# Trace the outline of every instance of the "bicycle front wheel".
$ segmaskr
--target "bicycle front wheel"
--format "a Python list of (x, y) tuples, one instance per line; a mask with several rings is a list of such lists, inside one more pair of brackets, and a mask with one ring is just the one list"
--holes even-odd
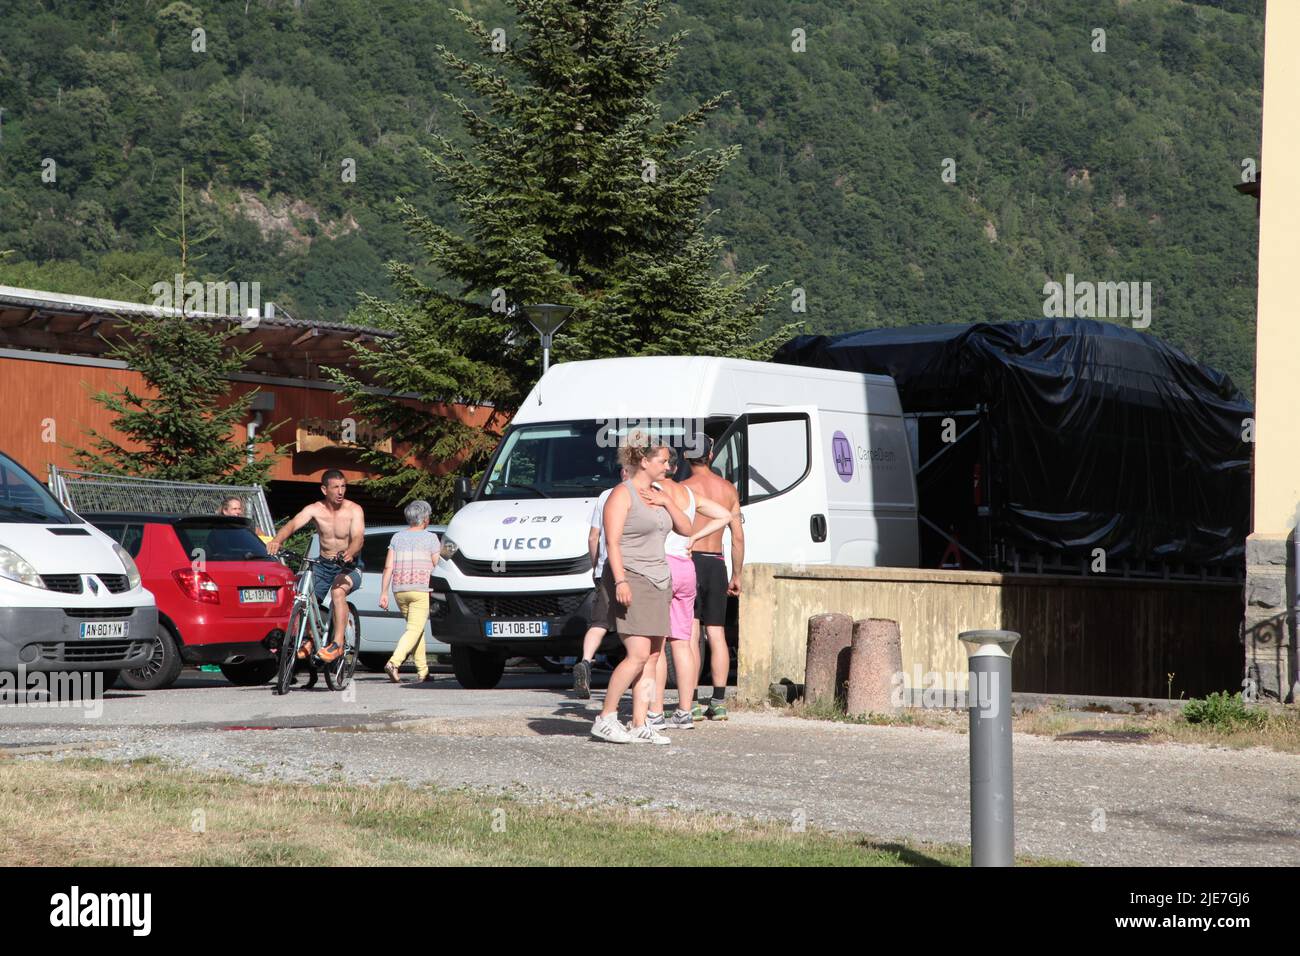
[(291, 614), (290, 619), (280, 643), (276, 681), (272, 691), (278, 695), (286, 695), (292, 685), (297, 659), (297, 655), (306, 627), (306, 621), (300, 606), (295, 606)]

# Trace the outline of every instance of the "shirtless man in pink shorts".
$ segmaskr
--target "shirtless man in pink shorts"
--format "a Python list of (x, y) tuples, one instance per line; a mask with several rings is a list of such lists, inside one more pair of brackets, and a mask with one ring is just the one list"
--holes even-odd
[[(696, 644), (692, 639), (696, 585), (695, 567), (691, 557), (693, 543), (723, 529), (732, 518), (731, 512), (713, 500), (697, 495), (684, 485), (666, 476), (660, 483), (662, 489), (691, 520), (695, 521), (697, 512), (711, 520), (688, 537), (670, 532), (665, 541), (665, 553), (672, 577), (672, 598), (670, 606), (670, 641), (666, 651), (672, 652), (678, 692), (678, 709), (669, 717), (664, 716), (664, 697), (668, 675), (667, 653), (659, 655), (656, 671), (655, 698), (647, 715), (647, 723), (657, 730), (674, 729), (692, 729), (694, 725), (692, 710), (700, 666)], [(671, 468), (676, 469), (677, 458), (675, 450), (671, 449)]]

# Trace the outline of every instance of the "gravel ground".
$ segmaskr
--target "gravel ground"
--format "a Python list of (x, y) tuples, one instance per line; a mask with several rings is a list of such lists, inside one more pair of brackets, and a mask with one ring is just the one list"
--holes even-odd
[[(505, 792), (528, 799), (589, 803), (628, 801), (651, 808), (703, 809), (829, 829), (861, 831), (882, 838), (968, 843), (968, 738), (942, 730), (851, 725), (793, 719), (776, 713), (746, 712), (675, 735), (671, 747), (617, 746), (593, 741), (586, 734), (597, 703), (568, 699), (563, 678), (514, 673), (500, 690), (468, 692), (447, 677), (431, 685), (395, 687), (368, 674), (352, 702), (327, 692), (297, 692), (277, 699), (266, 689), (233, 688), (216, 679), (187, 679), (178, 689), (141, 695), (110, 693), (100, 718), (88, 720), (76, 712), (0, 707), (0, 748), (97, 742), (94, 755), (116, 760), (156, 756), (183, 767), (230, 772), (252, 780), (404, 782)], [(1170, 744), (1071, 742), (1015, 735), (1017, 852), (1099, 865), (1292, 865), (1300, 852), (1300, 756)]]

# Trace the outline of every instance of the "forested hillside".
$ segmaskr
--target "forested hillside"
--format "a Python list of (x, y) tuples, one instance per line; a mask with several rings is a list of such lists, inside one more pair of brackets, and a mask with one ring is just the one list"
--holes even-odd
[[(933, 322), (991, 321), (1041, 316), (1045, 281), (1150, 281), (1155, 300), (1150, 331), (1252, 386), (1256, 204), (1232, 189), (1260, 149), (1263, 0), (1191, 3), (1172, 0), (693, 0), (669, 8), (664, 29), (690, 31), (662, 94), (668, 118), (725, 89), (733, 96), (711, 119), (698, 145), (744, 147), (713, 193), (711, 226), (727, 243), (720, 270), (771, 264), (766, 280), (803, 289), (807, 313), (770, 315), (767, 328), (801, 317), (811, 332)], [(431, 131), (462, 137), (457, 110), (441, 94), (454, 90), (434, 49), (440, 43), (471, 57), (478, 55), (442, 0), (223, 0), (165, 3), (141, 0), (0, 0), (0, 254), (0, 283), (138, 299), (176, 268), (155, 227), (173, 227), (181, 167), (198, 197), (189, 230), (212, 235), (197, 266), (208, 277), (261, 282), (262, 294), (299, 317), (341, 319), (361, 292), (391, 296), (385, 260), (422, 261), (398, 220), (394, 201), (402, 196), (453, 227), (452, 204), (419, 157)], [(511, 37), (512, 24), (501, 3), (458, 0), (457, 6)]]

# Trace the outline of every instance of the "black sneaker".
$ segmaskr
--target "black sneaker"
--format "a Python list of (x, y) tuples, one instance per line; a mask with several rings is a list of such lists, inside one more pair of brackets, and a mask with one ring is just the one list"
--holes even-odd
[(586, 660), (580, 660), (573, 666), (573, 690), (580, 699), (590, 699), (591, 669), (591, 662)]

